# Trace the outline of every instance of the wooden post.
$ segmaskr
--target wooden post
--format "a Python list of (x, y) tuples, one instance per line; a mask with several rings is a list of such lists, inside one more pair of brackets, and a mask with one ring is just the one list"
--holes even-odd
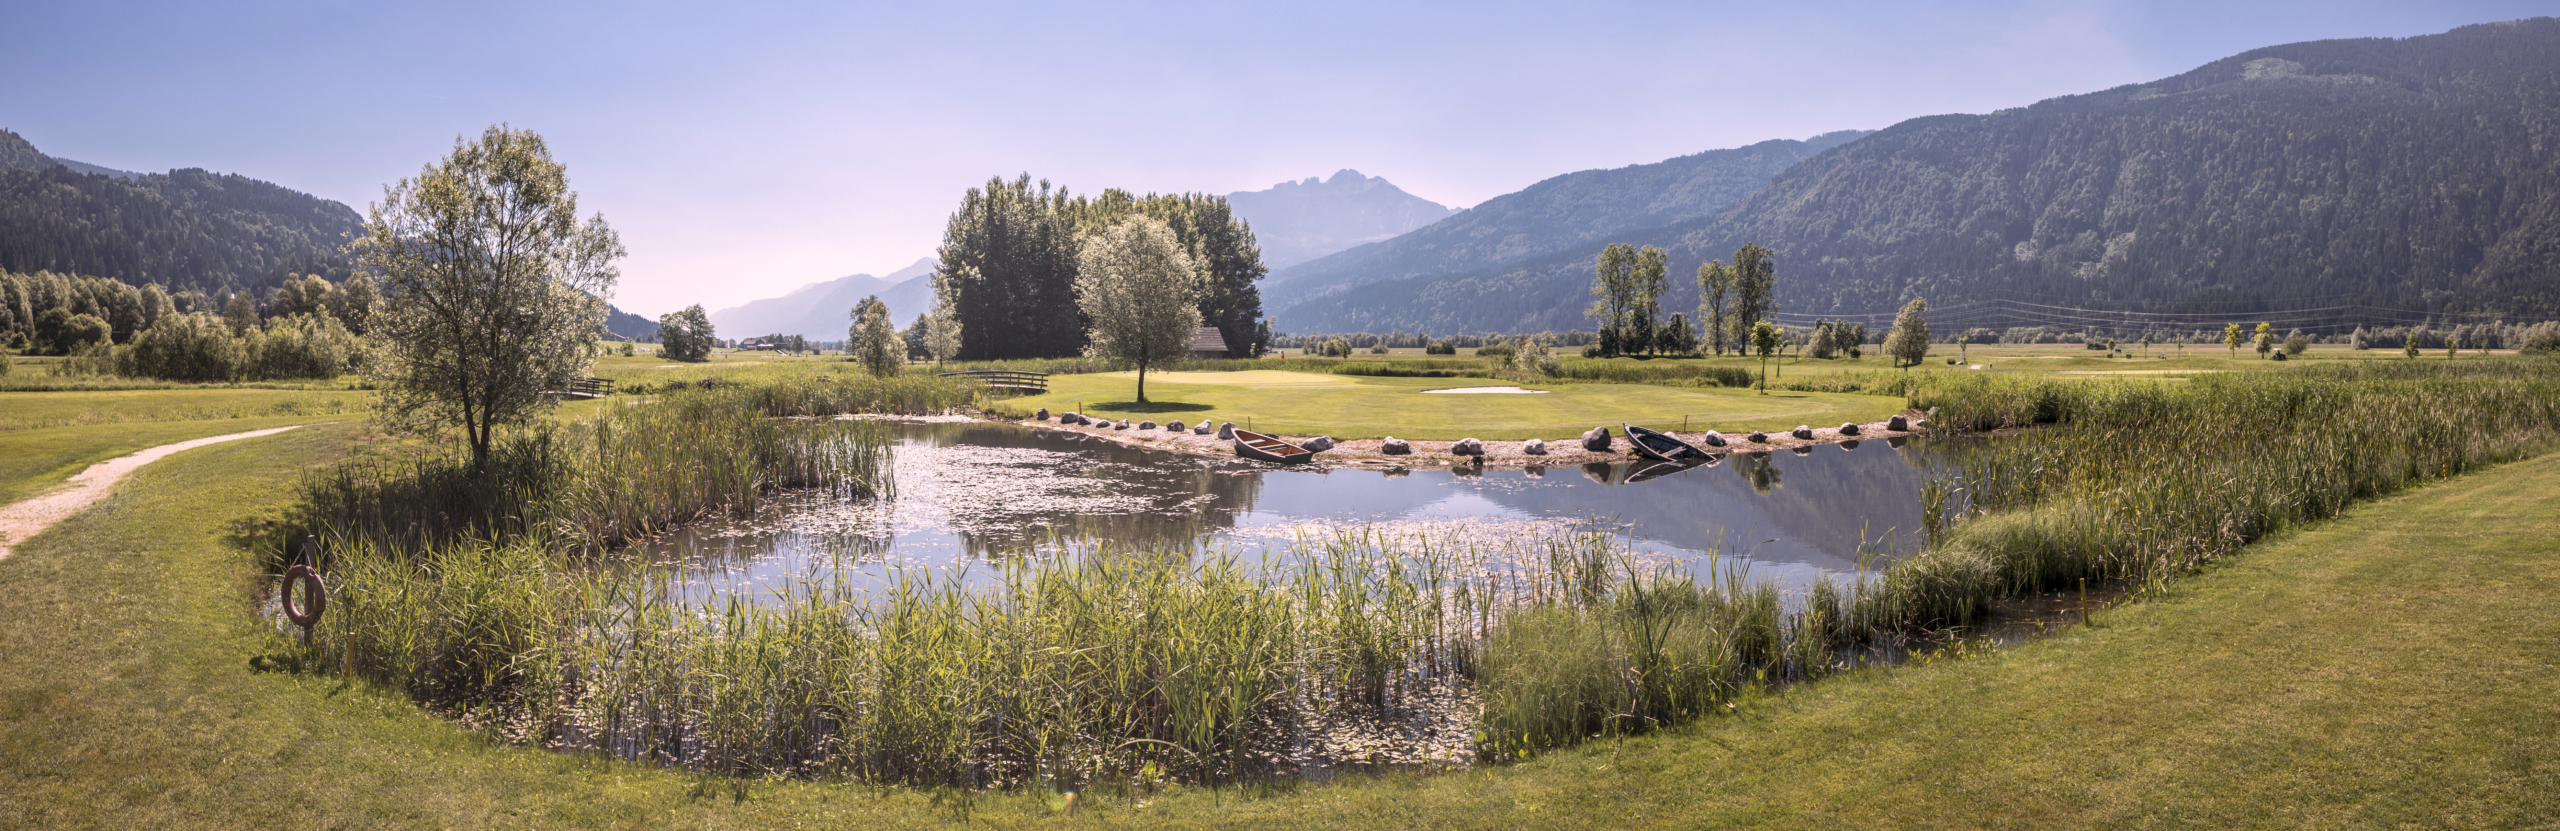
[(2080, 624), (2084, 626), (2088, 625), (2088, 613), (2086, 587), (2086, 577), (2079, 578), (2079, 610)]

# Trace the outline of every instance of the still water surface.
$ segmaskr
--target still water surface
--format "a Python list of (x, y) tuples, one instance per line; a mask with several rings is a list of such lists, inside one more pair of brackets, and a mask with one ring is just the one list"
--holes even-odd
[(1708, 465), (1668, 466), (1628, 463), (1521, 470), (1283, 469), (1264, 464), (1135, 447), (1075, 434), (985, 422), (887, 422), (894, 441), (894, 496), (873, 502), (849, 502), (812, 495), (788, 500), (753, 521), (703, 523), (663, 536), (645, 546), (648, 561), (680, 567), (692, 595), (741, 591), (764, 597), (799, 580), (846, 568), (877, 577), (894, 568), (934, 568), (969, 579), (986, 574), (986, 563), (1048, 544), (1234, 551), (1248, 558), (1283, 551), (1293, 540), (1365, 532), (1494, 546), (1598, 527), (1637, 549), (1706, 573), (1708, 552), (1720, 552), (1723, 565), (1791, 585), (1860, 569), (1861, 553), (1917, 548), (1926, 440), (1893, 447), (1882, 441), (1727, 457)]

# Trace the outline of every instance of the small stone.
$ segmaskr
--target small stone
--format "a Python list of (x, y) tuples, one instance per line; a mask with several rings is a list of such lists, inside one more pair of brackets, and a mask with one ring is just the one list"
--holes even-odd
[(1897, 414), (1890, 417), (1885, 425), (1887, 430), (1900, 432), (1909, 430), (1909, 424), (1907, 418), (1903, 415)]
[(1038, 409), (1034, 416), (1035, 420), (1044, 421), (1048, 421), (1050, 416), (1049, 411), (1044, 407)]
[(1196, 425), (1193, 431), (1195, 435), (1210, 435), (1214, 430), (1213, 426), (1205, 420)]
[(1220, 440), (1230, 440), (1234, 438), (1235, 427), (1232, 422), (1223, 422), (1219, 427), (1216, 434)]
[(1793, 437), (1800, 440), (1812, 440), (1814, 437), (1814, 431), (1807, 425), (1800, 425), (1789, 432)]
[(1081, 414), (1073, 412), (1066, 412), (1061, 414), (1059, 419), (1060, 423), (1070, 425), (1075, 425), (1084, 423), (1085, 419)]
[(1328, 436), (1318, 436), (1299, 443), (1301, 447), (1312, 452), (1321, 452), (1329, 450), (1336, 446), (1336, 441)]
[(1117, 430), (1126, 430), (1130, 428), (1132, 424), (1124, 419), (1118, 421), (1112, 425), (1112, 429)]
[(1380, 452), (1386, 455), (1406, 455), (1412, 452), (1410, 445), (1406, 441), (1392, 437), (1386, 437), (1381, 441)]
[(1768, 440), (1768, 436), (1765, 432), (1759, 431), (1754, 431), (1747, 436), (1747, 440), (1752, 443), (1766, 443)]
[(1862, 429), (1858, 424), (1851, 422), (1844, 422), (1838, 429), (1838, 434), (1846, 436), (1855, 436), (1860, 434)]
[(1701, 443), (1708, 446), (1721, 447), (1727, 445), (1727, 439), (1717, 431), (1710, 430), (1705, 433), (1700, 442)]
[[(1542, 439), (1531, 439), (1523, 442), (1522, 452), (1527, 455), (1547, 455), (1546, 442)], [(1538, 473), (1532, 475), (1543, 476), (1543, 469), (1539, 469)]]
[(1174, 432), (1184, 431), (1186, 428), (1183, 422), (1176, 420), (1168, 422), (1165, 426), (1166, 430)]
[(1449, 451), (1452, 455), (1481, 457), (1484, 453), (1483, 443), (1477, 439), (1471, 437), (1462, 439), (1452, 445)]
[(1613, 439), (1608, 429), (1603, 425), (1586, 432), (1581, 438), (1581, 444), (1587, 451), (1596, 452), (1607, 452), (1611, 450)]
[(1136, 429), (1143, 430), (1156, 430), (1157, 424), (1151, 420), (1142, 420), (1137, 424)]

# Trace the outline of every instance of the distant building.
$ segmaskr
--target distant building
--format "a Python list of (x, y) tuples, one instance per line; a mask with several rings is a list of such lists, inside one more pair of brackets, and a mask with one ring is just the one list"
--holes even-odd
[(1229, 350), (1221, 332), (1216, 327), (1199, 327), (1195, 331), (1189, 346), (1189, 356), (1194, 359), (1222, 359), (1228, 356)]

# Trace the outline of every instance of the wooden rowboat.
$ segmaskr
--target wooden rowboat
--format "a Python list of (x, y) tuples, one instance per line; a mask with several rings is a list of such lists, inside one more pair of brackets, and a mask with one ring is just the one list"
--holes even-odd
[(1235, 453), (1240, 457), (1282, 464), (1304, 463), (1312, 459), (1313, 452), (1273, 436), (1238, 429), (1233, 432)]
[(1641, 456), (1663, 461), (1673, 461), (1684, 458), (1705, 459), (1709, 454), (1686, 442), (1670, 435), (1628, 423), (1624, 428), (1630, 443)]

